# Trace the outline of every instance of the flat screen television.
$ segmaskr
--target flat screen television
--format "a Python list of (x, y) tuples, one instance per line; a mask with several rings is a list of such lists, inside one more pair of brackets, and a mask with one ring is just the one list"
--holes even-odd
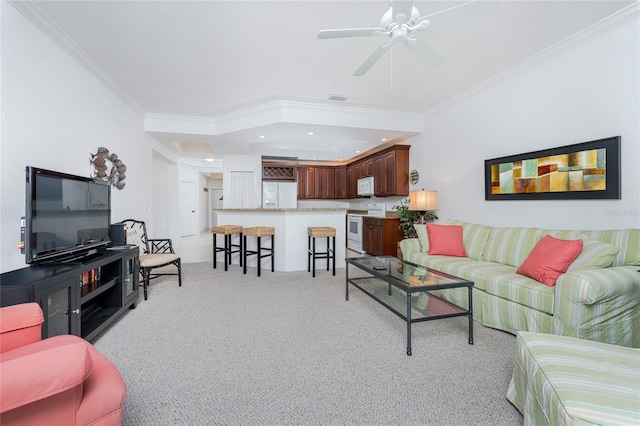
[(105, 181), (26, 166), (25, 248), (26, 263), (63, 262), (84, 257), (105, 249), (110, 242), (109, 232), (110, 222), (110, 185)]

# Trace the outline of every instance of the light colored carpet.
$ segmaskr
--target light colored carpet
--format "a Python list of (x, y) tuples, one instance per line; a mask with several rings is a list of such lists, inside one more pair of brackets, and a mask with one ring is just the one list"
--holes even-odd
[(514, 365), (515, 336), (474, 324), (474, 345), (468, 345), (468, 320), (463, 317), (413, 324), (413, 356), (406, 356), (406, 323), (356, 288), (350, 286), (350, 301), (345, 301), (344, 269), (339, 269), (335, 277), (322, 269), (314, 280), (307, 272), (273, 273), (265, 269), (257, 279), (254, 268), (249, 268), (246, 276), (236, 264), (226, 273), (223, 268), (212, 269), (211, 263), (183, 264), (183, 287), (178, 287), (176, 277), (166, 277), (152, 281), (147, 302), (140, 297), (138, 307), (128, 312), (94, 341), (95, 346), (118, 366), (128, 387), (124, 416), (124, 425), (279, 425), (283, 424), (442, 425), (521, 425), (523, 416), (504, 398)]

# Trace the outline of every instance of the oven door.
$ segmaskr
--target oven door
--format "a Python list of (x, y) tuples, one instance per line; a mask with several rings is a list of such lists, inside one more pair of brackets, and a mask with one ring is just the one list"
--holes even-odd
[(354, 215), (348, 215), (347, 220), (347, 238), (348, 240), (361, 243), (362, 241), (362, 216)]

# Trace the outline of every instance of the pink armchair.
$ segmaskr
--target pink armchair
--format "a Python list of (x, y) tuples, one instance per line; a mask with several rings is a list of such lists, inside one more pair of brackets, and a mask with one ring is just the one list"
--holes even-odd
[(41, 340), (41, 325), (44, 321), (41, 308), (36, 302), (0, 308), (0, 424), (5, 425), (121, 425), (126, 391), (126, 386), (117, 368), (103, 355), (89, 343), (77, 336), (63, 335)]

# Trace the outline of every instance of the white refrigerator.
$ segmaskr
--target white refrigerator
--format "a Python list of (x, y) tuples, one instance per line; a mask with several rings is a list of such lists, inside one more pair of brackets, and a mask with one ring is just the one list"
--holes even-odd
[(263, 208), (297, 208), (297, 182), (263, 182), (262, 186), (263, 190)]

